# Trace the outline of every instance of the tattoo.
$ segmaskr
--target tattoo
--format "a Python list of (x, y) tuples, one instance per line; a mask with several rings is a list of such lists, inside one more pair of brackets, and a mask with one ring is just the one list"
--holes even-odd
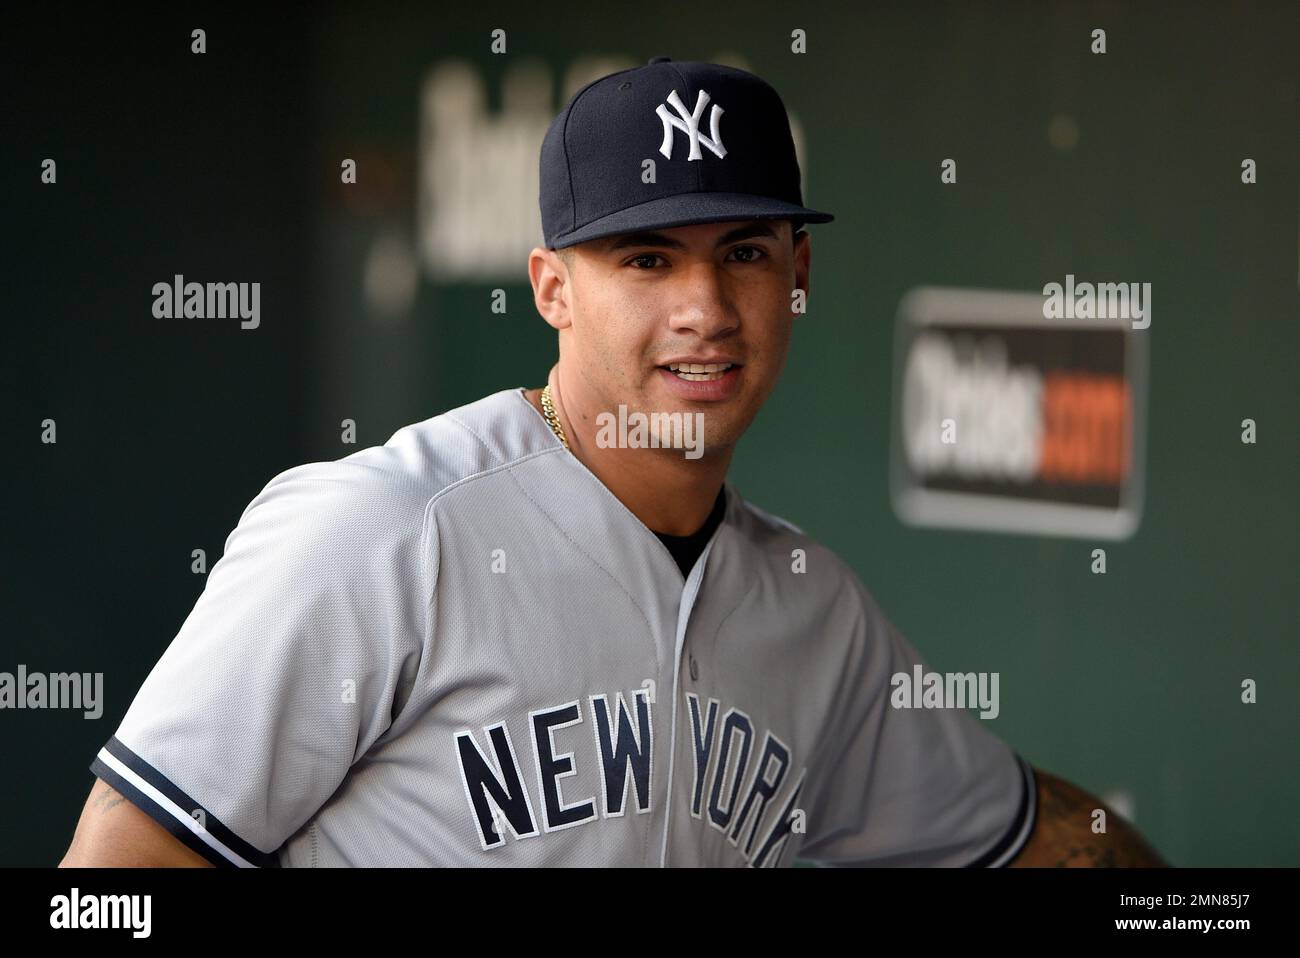
[(1057, 861), (1053, 867), (1121, 867), (1114, 848), (1104, 848), (1071, 846), (1065, 856)]
[(92, 804), (100, 809), (102, 813), (106, 813), (127, 799), (110, 786), (105, 783), (103, 788), (94, 800)]
[[(1161, 867), (1167, 864), (1136, 830), (1094, 796), (1066, 781), (1035, 768), (1038, 785), (1038, 820), (1032, 836), (1016, 864), (1061, 867)], [(1106, 833), (1093, 832), (1094, 811), (1102, 809), (1106, 816)]]

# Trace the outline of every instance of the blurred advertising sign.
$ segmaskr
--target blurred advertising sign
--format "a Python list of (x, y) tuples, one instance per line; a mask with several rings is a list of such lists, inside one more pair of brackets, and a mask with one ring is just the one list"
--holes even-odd
[(912, 525), (1122, 540), (1136, 532), (1142, 510), (1147, 358), (1145, 333), (1126, 318), (1046, 318), (1044, 294), (960, 289), (915, 288), (900, 303), (895, 336), (890, 485), (894, 508), (901, 521)]

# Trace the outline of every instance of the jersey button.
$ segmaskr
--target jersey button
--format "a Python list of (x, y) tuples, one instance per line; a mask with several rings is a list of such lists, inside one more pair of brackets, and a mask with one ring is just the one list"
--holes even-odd
[(699, 671), (697, 662), (694, 656), (692, 654), (689, 658), (689, 667), (691, 679), (697, 681), (699, 677)]

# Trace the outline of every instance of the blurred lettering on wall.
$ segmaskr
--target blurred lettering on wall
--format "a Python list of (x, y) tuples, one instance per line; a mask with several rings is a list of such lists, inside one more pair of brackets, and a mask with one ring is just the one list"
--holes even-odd
[(910, 525), (1122, 540), (1134, 534), (1141, 520), (1148, 330), (1124, 315), (1053, 317), (1043, 294), (925, 287), (911, 290), (900, 303), (895, 335), (891, 493), (896, 515)]

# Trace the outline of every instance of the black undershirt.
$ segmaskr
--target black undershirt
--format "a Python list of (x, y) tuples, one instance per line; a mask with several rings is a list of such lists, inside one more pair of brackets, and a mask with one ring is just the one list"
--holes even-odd
[(693, 534), (685, 536), (676, 536), (658, 532), (654, 533), (667, 548), (677, 563), (684, 577), (688, 577), (695, 563), (724, 517), (726, 509), (725, 485), (720, 491), (710, 514), (701, 528)]

